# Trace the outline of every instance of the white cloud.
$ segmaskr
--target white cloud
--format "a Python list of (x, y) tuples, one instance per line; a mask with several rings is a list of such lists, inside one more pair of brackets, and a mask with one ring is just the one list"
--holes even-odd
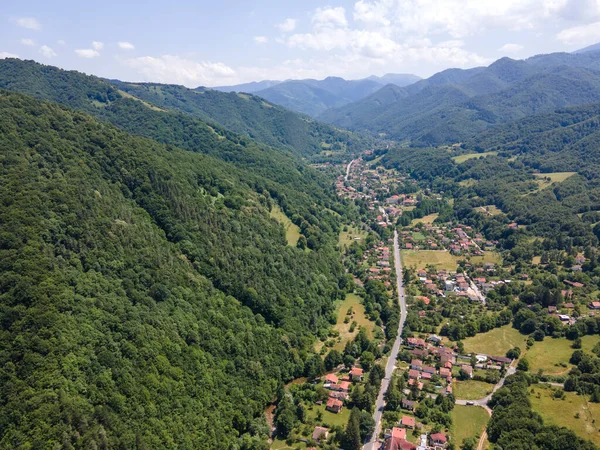
[(291, 18), (287, 18), (281, 23), (276, 25), (276, 27), (280, 29), (282, 32), (287, 33), (294, 31), (296, 27), (296, 20)]
[(222, 82), (233, 78), (236, 74), (234, 70), (228, 66), (220, 62), (195, 61), (174, 55), (164, 55), (159, 57), (146, 56), (142, 57), (127, 59), (122, 61), (128, 66), (136, 70), (145, 77), (146, 80), (170, 83), (176, 83), (195, 87), (199, 85), (213, 85), (218, 82)]
[(345, 9), (342, 7), (337, 7), (335, 8), (318, 8), (312, 18), (312, 22), (317, 26), (347, 27), (348, 23), (345, 15)]
[(97, 41), (93, 41), (92, 44), (92, 48), (97, 51), (103, 50), (104, 44), (105, 43)]
[(556, 35), (556, 38), (563, 43), (569, 45), (580, 45), (593, 44), (600, 41), (600, 21), (594, 23), (572, 27), (563, 30)]
[(135, 47), (132, 43), (125, 41), (121, 41), (119, 42), (118, 43), (118, 47), (123, 50), (134, 50), (135, 48)]
[(35, 41), (32, 39), (28, 39), (24, 38), (20, 41), (22, 45), (31, 46), (35, 46)]
[(51, 58), (58, 55), (56, 53), (53, 49), (46, 45), (42, 45), (39, 50), (42, 55), (47, 58)]
[(61, 45), (65, 45), (67, 43), (63, 40), (59, 40), (58, 39), (57, 44)]
[(79, 57), (88, 58), (88, 59), (93, 58), (100, 56), (100, 54), (97, 50), (93, 49), (76, 49), (75, 52)]
[(18, 58), (18, 55), (12, 53), (6, 52), (0, 52), (0, 59), (11, 58)]
[(260, 44), (265, 44), (268, 42), (268, 38), (265, 36), (255, 36), (254, 39), (255, 43)]
[(41, 25), (39, 21), (35, 18), (31, 17), (21, 17), (23, 18), (19, 18), (15, 19), (16, 24), (24, 28), (35, 30), (39, 30), (41, 29)]
[(517, 53), (524, 49), (523, 45), (511, 43), (507, 43), (498, 49), (499, 52), (504, 53), (512, 54)]

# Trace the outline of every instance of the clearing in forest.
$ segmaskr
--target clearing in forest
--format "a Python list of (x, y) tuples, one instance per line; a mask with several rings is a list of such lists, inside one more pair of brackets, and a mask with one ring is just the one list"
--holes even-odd
[[(542, 342), (535, 342), (531, 348), (527, 350), (525, 357), (529, 362), (531, 372), (535, 373), (541, 368), (545, 374), (551, 375), (564, 374), (569, 372), (572, 366), (569, 362), (571, 355), (575, 350), (572, 346), (573, 342), (564, 338), (554, 339), (550, 337), (546, 337)], [(589, 354), (596, 343), (600, 342), (600, 336), (596, 335), (582, 336), (582, 350)]]
[(546, 425), (550, 425), (565, 426), (577, 434), (580, 438), (587, 439), (593, 442), (597, 445), (600, 445), (600, 404), (587, 401), (585, 397), (572, 392), (566, 392), (564, 400), (554, 398), (554, 393), (557, 388), (548, 387), (541, 385), (535, 385), (530, 388), (530, 393), (529, 397), (531, 401), (533, 410), (541, 415)]
[(453, 425), (452, 426), (453, 433), (452, 431), (453, 440), (457, 448), (460, 448), (464, 440), (470, 437), (475, 437), (479, 438), (483, 432), (489, 420), (489, 415), (482, 407), (474, 406), (466, 406), (456, 405), (452, 412)]
[(286, 233), (286, 238), (289, 245), (295, 247), (297, 244), (301, 234), (298, 226), (293, 223), (277, 205), (273, 205), (269, 215), (283, 225)]
[(451, 159), (453, 159), (455, 163), (460, 164), (471, 159), (477, 158), (481, 157), (494, 156), (498, 155), (498, 152), (487, 152), (483, 153), (475, 153), (467, 154), (456, 156)]
[(539, 186), (539, 190), (545, 189), (550, 186), (554, 183), (561, 183), (567, 179), (571, 176), (576, 174), (576, 172), (556, 172), (554, 173), (544, 173), (534, 174), (538, 179), (537, 181)]

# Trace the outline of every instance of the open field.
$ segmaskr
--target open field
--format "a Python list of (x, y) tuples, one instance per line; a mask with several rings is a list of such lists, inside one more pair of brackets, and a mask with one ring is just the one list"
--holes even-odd
[(401, 255), (404, 266), (409, 267), (415, 266), (418, 269), (424, 269), (426, 265), (430, 264), (436, 266), (437, 269), (444, 269), (454, 271), (457, 269), (457, 259), (465, 259), (460, 257), (458, 258), (446, 251), (424, 250), (414, 251), (416, 250), (402, 250)]
[(412, 238), (416, 241), (422, 241), (426, 240), (426, 238), (424, 234), (420, 232), (413, 232), (412, 234)]
[(452, 429), (453, 431), (452, 435), (456, 448), (459, 448), (464, 439), (471, 437), (479, 437), (484, 430), (489, 420), (489, 415), (482, 407), (474, 406), (466, 406), (456, 405), (452, 412), (453, 425)]
[(495, 216), (499, 215), (504, 214), (497, 206), (493, 205), (487, 205), (477, 209), (477, 211), (479, 211), (486, 215), (491, 216)]
[(474, 380), (458, 381), (453, 382), (453, 393), (456, 399), (467, 400), (476, 400), (485, 397), (492, 392), (494, 385), (479, 381)]
[(470, 258), (471, 262), (477, 264), (482, 263), (489, 263), (487, 262), (493, 263), (497, 265), (502, 265), (502, 258), (500, 254), (494, 251), (485, 251), (482, 256), (474, 256)]
[(461, 155), (451, 158), (453, 159), (455, 163), (460, 164), (471, 159), (482, 157), (492, 156), (496, 156), (499, 152), (488, 152), (484, 153), (474, 153)]
[[(337, 311), (337, 322), (333, 329), (339, 332), (339, 341), (335, 343), (334, 348), (339, 351), (343, 351), (347, 342), (356, 336), (361, 326), (366, 328), (368, 337), (373, 339), (375, 324), (366, 317), (365, 313), (365, 309), (361, 302), (361, 298), (355, 294), (351, 293), (346, 296), (344, 301), (339, 303)], [(348, 323), (344, 323), (347, 312), (352, 307), (353, 313)], [(324, 342), (318, 342), (314, 350), (320, 351)], [(353, 321), (357, 322), (354, 332), (350, 332), (350, 328)]]
[(564, 181), (571, 176), (576, 174), (576, 172), (558, 172), (554, 173), (533, 174), (539, 179), (537, 180), (540, 190), (546, 188), (550, 186), (554, 183), (559, 183)]
[(326, 405), (324, 404), (322, 405), (314, 405), (312, 409), (307, 409), (307, 417), (313, 419), (317, 416), (317, 411), (322, 411), (322, 423), (324, 427), (330, 428), (335, 425), (338, 425), (345, 428), (348, 422), (351, 412), (351, 408), (344, 407), (339, 414), (332, 413), (326, 410)]
[(338, 244), (341, 249), (345, 246), (350, 246), (355, 239), (356, 238), (364, 239), (368, 234), (359, 228), (350, 226), (347, 231), (342, 231), (340, 234)]
[(303, 449), (307, 448), (306, 443), (302, 442), (296, 442), (294, 443), (290, 446), (288, 446), (285, 440), (275, 439), (271, 445), (270, 448), (272, 450), (290, 450)]
[(300, 235), (300, 231), (299, 227), (291, 222), (291, 221), (279, 207), (276, 205), (271, 208), (270, 216), (275, 219), (284, 226), (286, 234), (286, 238), (289, 245), (294, 247), (297, 245)]
[(527, 336), (523, 335), (517, 330), (510, 325), (506, 325), (502, 327), (494, 329), (486, 333), (480, 333), (463, 341), (465, 352), (470, 353), (480, 353), (492, 356), (505, 356), (506, 352), (513, 347), (518, 346), (524, 351)]
[[(572, 342), (564, 338), (556, 339), (547, 337), (541, 342), (537, 342), (527, 351), (525, 356), (528, 360), (530, 364), (530, 371), (535, 373), (541, 368), (547, 375), (568, 373), (572, 364), (569, 364), (569, 360), (575, 349), (572, 348)], [(586, 336), (582, 337), (582, 350), (588, 354), (595, 344), (600, 341), (600, 336), (594, 335), (592, 336)]]
[[(537, 412), (543, 417), (545, 424), (552, 425), (564, 426), (575, 432), (579, 437), (590, 440), (600, 446), (600, 404), (587, 402), (585, 398), (572, 392), (566, 392), (565, 400), (554, 399), (553, 394), (554, 390), (550, 388), (542, 386), (533, 386), (529, 391), (534, 390), (529, 396), (532, 404), (533, 410)], [(579, 414), (579, 418), (575, 418), (576, 414)]]
[(423, 217), (423, 218), (418, 219), (414, 219), (411, 223), (411, 227), (417, 224), (418, 223), (428, 224), (432, 224), (434, 221), (439, 215), (438, 213), (434, 213)]

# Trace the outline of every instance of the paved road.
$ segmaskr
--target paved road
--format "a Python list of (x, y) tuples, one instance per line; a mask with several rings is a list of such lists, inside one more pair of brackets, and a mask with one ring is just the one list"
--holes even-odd
[(384, 395), (388, 388), (395, 366), (396, 359), (402, 342), (401, 336), (405, 319), (406, 321), (407, 311), (404, 292), (402, 270), (398, 237), (398, 231), (394, 232), (394, 255), (397, 281), (398, 301), (400, 306), (401, 312), (398, 334), (391, 351), (385, 370), (385, 377), (382, 381), (380, 391), (376, 401), (374, 414), (375, 430), (373, 434), (362, 448), (365, 450), (378, 450), (382, 443), (377, 439), (381, 430), (381, 420), (385, 404), (384, 399)]
[(359, 160), (354, 159), (356, 160), (352, 160), (347, 166), (346, 172), (345, 181), (348, 181), (351, 168), (353, 164), (354, 163)]

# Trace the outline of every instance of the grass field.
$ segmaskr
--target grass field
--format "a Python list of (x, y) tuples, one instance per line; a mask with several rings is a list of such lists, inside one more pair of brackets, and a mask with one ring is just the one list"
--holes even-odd
[(452, 412), (453, 425), (452, 430), (453, 441), (456, 447), (454, 448), (459, 448), (464, 439), (471, 437), (480, 437), (489, 420), (489, 414), (481, 407), (456, 405)]
[(488, 215), (489, 216), (495, 216), (499, 215), (504, 214), (503, 211), (494, 205), (488, 205), (478, 208), (478, 211), (480, 211), (484, 214)]
[(527, 337), (523, 335), (517, 330), (510, 325), (506, 325), (502, 327), (494, 329), (486, 333), (480, 333), (463, 341), (465, 352), (470, 353), (481, 353), (492, 356), (505, 356), (506, 352), (513, 347), (518, 346), (524, 351)]
[[(537, 372), (540, 368), (547, 374), (562, 374), (568, 372), (571, 366), (569, 362), (571, 355), (575, 349), (572, 348), (572, 341), (565, 339), (555, 339), (547, 337), (541, 342), (536, 342), (526, 353), (526, 357), (530, 364), (530, 372)], [(582, 351), (589, 353), (595, 344), (600, 341), (600, 336), (596, 335), (592, 336), (586, 336), (582, 337)], [(567, 366), (560, 366), (561, 362)]]
[(411, 222), (411, 226), (413, 226), (417, 224), (418, 223), (428, 224), (432, 224), (434, 221), (439, 215), (438, 213), (435, 213), (430, 215), (424, 216), (425, 217), (419, 219), (415, 219)]
[(445, 251), (423, 250), (418, 251), (410, 250), (402, 250), (401, 255), (404, 266), (409, 267), (415, 266), (418, 269), (424, 269), (429, 264), (436, 266), (437, 269), (444, 269), (454, 271), (457, 269), (457, 260), (462, 258), (458, 258)]
[(275, 439), (271, 445), (270, 448), (272, 450), (290, 450), (303, 449), (307, 448), (307, 447), (306, 443), (302, 442), (296, 442), (291, 445), (292, 446), (288, 446), (285, 440), (277, 439)]
[(453, 393), (456, 399), (467, 400), (476, 400), (485, 397), (492, 392), (494, 385), (479, 381), (474, 380), (458, 381), (453, 382)]
[(348, 227), (348, 231), (342, 231), (340, 234), (338, 244), (341, 249), (345, 246), (350, 246), (354, 240), (353, 239), (358, 237), (362, 239), (366, 238), (367, 233), (360, 229), (356, 227)]
[(346, 427), (351, 412), (351, 408), (344, 407), (340, 413), (336, 414), (330, 412), (326, 410), (326, 405), (324, 404), (320, 406), (316, 405), (315, 404), (312, 410), (307, 410), (307, 417), (311, 419), (315, 419), (318, 410), (322, 412), (322, 423), (324, 427), (330, 428), (333, 426), (338, 425), (344, 428)]
[(300, 235), (300, 231), (299, 227), (291, 222), (291, 221), (279, 207), (279, 206), (274, 205), (270, 213), (270, 216), (275, 219), (284, 226), (286, 233), (286, 238), (289, 245), (294, 247), (297, 245)]
[[(343, 351), (347, 342), (351, 339), (355, 337), (359, 330), (359, 327), (362, 326), (366, 328), (368, 337), (373, 338), (375, 324), (366, 317), (365, 313), (365, 309), (361, 302), (361, 298), (355, 294), (346, 294), (345, 300), (339, 304), (337, 312), (337, 322), (334, 329), (339, 332), (339, 341), (333, 346), (337, 351)], [(347, 312), (351, 307), (354, 311), (353, 316), (348, 323), (344, 323)], [(357, 325), (351, 334), (350, 329), (352, 321), (356, 321)], [(323, 344), (322, 342), (318, 342), (315, 350), (319, 351)]]
[(412, 238), (416, 241), (422, 241), (426, 240), (426, 238), (424, 234), (420, 232), (413, 232), (412, 234)]
[[(600, 404), (586, 402), (585, 398), (576, 394), (571, 392), (567, 392), (565, 400), (555, 400), (553, 397), (553, 390), (543, 386), (535, 386), (531, 388), (534, 392), (529, 397), (532, 403), (533, 410), (537, 412), (543, 417), (545, 424), (552, 425), (564, 426), (574, 431), (579, 437), (590, 440), (600, 446)], [(579, 418), (575, 418), (576, 414), (579, 414)]]
[(474, 256), (470, 258), (472, 263), (478, 264), (483, 263), (481, 264), (489, 262), (498, 265), (502, 265), (502, 258), (500, 254), (496, 252), (492, 251), (485, 251), (482, 256)]
[(451, 158), (453, 159), (455, 163), (460, 164), (471, 159), (482, 157), (492, 156), (496, 156), (499, 152), (488, 152), (484, 153), (474, 153), (461, 155)]
[(554, 173), (533, 174), (540, 179), (537, 181), (540, 189), (544, 189), (550, 186), (554, 183), (559, 183), (564, 181), (571, 176), (576, 174), (576, 172), (558, 172)]

